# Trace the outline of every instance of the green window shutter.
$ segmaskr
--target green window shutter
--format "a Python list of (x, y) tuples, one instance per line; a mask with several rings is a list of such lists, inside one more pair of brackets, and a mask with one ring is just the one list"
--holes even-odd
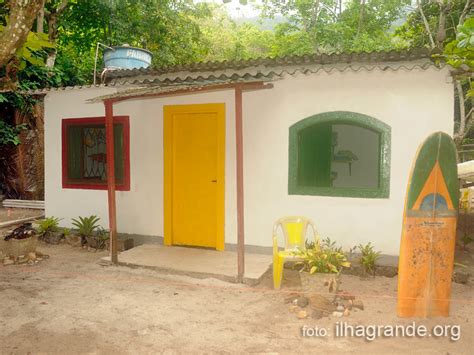
[(68, 140), (68, 144), (67, 148), (68, 152), (67, 171), (67, 177), (70, 179), (82, 179), (82, 150), (83, 146), (82, 137), (82, 128), (77, 126), (70, 126), (67, 128)]
[(331, 124), (318, 124), (307, 127), (298, 133), (298, 164), (297, 183), (301, 186), (328, 187), (331, 186), (331, 156), (332, 134), (332, 129)]
[(124, 152), (123, 129), (123, 124), (114, 124), (114, 151), (115, 171), (115, 175), (116, 181), (121, 183), (123, 181), (125, 173), (124, 158)]

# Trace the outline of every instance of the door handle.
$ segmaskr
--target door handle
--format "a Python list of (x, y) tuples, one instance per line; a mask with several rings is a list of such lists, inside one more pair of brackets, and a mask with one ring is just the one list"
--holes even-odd
[(211, 180), (211, 182), (216, 183), (217, 183), (217, 180)]

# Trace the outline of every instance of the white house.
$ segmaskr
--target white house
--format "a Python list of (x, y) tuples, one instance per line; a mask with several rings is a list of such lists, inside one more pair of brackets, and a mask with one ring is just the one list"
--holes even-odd
[[(238, 228), (246, 246), (267, 247), (272, 246), (272, 224), (281, 216), (304, 215), (313, 220), (322, 236), (328, 236), (346, 248), (371, 241), (383, 253), (398, 255), (405, 195), (411, 164), (419, 145), (431, 132), (442, 131), (452, 134), (454, 97), (449, 69), (437, 67), (425, 49), (402, 52), (320, 55), (215, 63), (204, 63), (160, 69), (120, 70), (107, 73), (106, 85), (45, 90), (35, 93), (45, 95), (45, 214), (62, 218), (65, 225), (70, 225), (70, 219), (78, 216), (99, 215), (104, 227), (109, 227), (109, 210), (107, 192), (104, 103), (113, 103), (117, 231), (153, 242), (165, 240), (165, 244), (200, 246), (231, 250), (238, 242)], [(242, 171), (243, 189), (237, 185)], [(239, 130), (240, 117), (243, 123), (241, 137)]]

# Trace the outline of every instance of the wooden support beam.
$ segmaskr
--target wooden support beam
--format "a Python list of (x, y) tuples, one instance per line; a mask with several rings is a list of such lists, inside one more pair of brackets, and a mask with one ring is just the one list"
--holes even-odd
[(110, 236), (110, 248), (111, 262), (115, 264), (118, 262), (117, 243), (116, 211), (115, 177), (114, 144), (113, 105), (112, 101), (104, 101), (105, 109), (105, 120), (106, 142), (107, 181), (108, 193), (109, 230)]
[(238, 240), (237, 242), (238, 246), (237, 251), (238, 273), (237, 280), (242, 283), (243, 281), (245, 269), (245, 261), (244, 257), (245, 251), (244, 224), (244, 197), (243, 174), (243, 130), (242, 107), (242, 87), (235, 87), (235, 114), (236, 136), (236, 153), (237, 157), (236, 162), (237, 196), (237, 226)]
[[(160, 92), (147, 92), (142, 89), (136, 93), (118, 93), (97, 98), (89, 101), (93, 102), (102, 100), (103, 102), (108, 101), (113, 103), (118, 102), (137, 99), (141, 99), (163, 97), (170, 97), (191, 94), (209, 92), (239, 88), (243, 92), (253, 91), (273, 88), (273, 84), (261, 82), (236, 83), (196, 86), (192, 86), (176, 90)], [(147, 90), (153, 89), (151, 88)]]

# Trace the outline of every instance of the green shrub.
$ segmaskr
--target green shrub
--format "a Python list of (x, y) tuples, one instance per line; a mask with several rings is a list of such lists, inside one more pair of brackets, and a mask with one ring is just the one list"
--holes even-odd
[(307, 243), (308, 248), (305, 250), (299, 250), (293, 253), (302, 260), (294, 264), (301, 267), (300, 272), (307, 271), (313, 274), (317, 272), (320, 273), (339, 273), (343, 267), (350, 267), (350, 263), (340, 247), (336, 247), (336, 243), (327, 238), (320, 243)]
[(59, 231), (59, 223), (60, 219), (52, 216), (41, 220), (37, 223), (40, 225), (37, 227), (37, 232), (41, 235), (43, 235), (50, 232), (55, 232)]
[(360, 243), (358, 247), (361, 253), (360, 259), (360, 263), (362, 266), (365, 272), (372, 274), (375, 274), (375, 268), (376, 262), (380, 257), (381, 252), (376, 251), (375, 252), (374, 247), (369, 241), (369, 243), (365, 245), (361, 244)]
[(109, 239), (110, 237), (109, 231), (103, 228), (104, 227), (99, 227), (96, 232), (95, 235), (95, 237), (99, 239), (104, 240), (104, 241)]
[(95, 230), (97, 230), (99, 226), (98, 222), (99, 222), (100, 218), (94, 215), (92, 215), (88, 217), (78, 217), (78, 219), (72, 219), (72, 224), (78, 229), (78, 233), (82, 236), (85, 237), (89, 236), (93, 236)]

